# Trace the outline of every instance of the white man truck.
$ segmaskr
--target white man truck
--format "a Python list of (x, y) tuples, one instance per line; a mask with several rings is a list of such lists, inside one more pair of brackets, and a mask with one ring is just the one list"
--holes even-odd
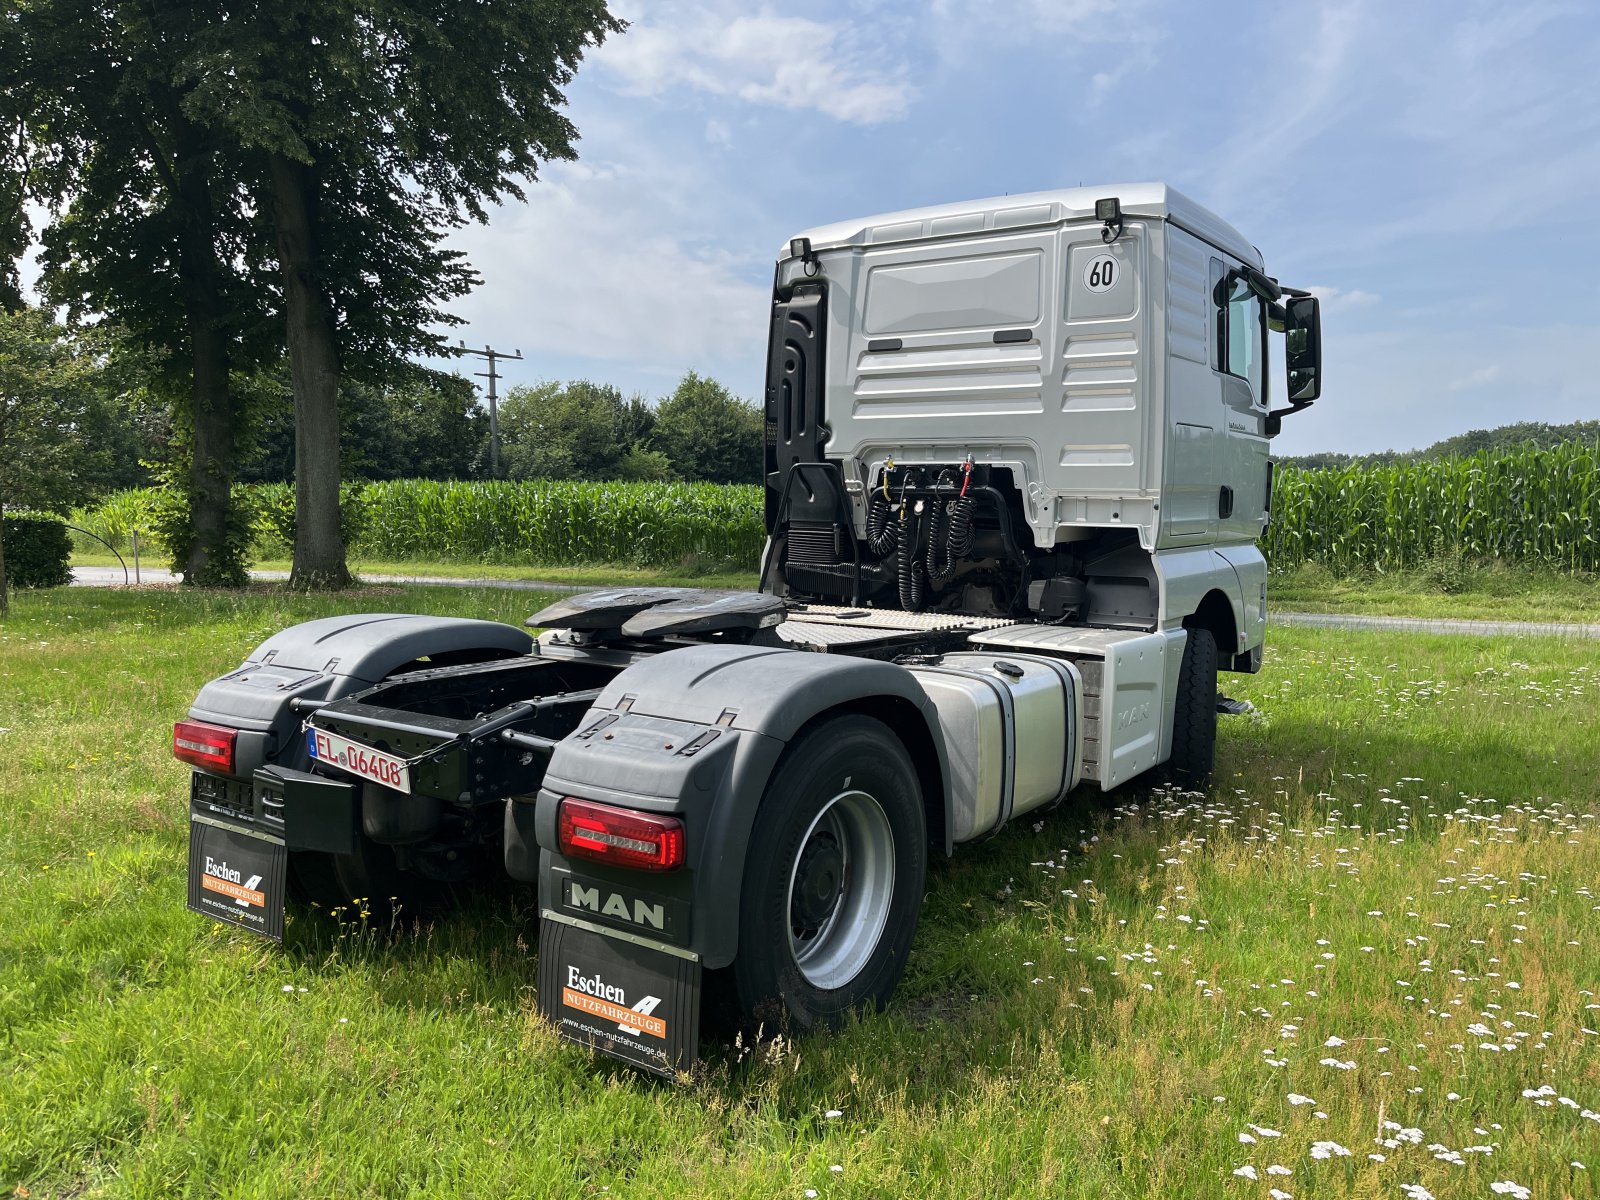
[[(1109, 790), (1151, 773), (1198, 788), (1213, 767), (1219, 672), (1260, 669), (1266, 614), (1266, 565), (1255, 543), (1271, 516), (1270, 437), (1321, 391), (1318, 301), (1269, 278), (1258, 251), (1230, 225), (1164, 184), (1059, 190), (913, 210), (819, 227), (791, 239), (776, 266), (765, 393), (765, 548), (757, 592), (631, 587), (571, 596), (528, 618), (540, 635), (490, 622), (373, 613), (312, 621), (270, 637), (237, 671), (207, 684), (175, 732), (174, 751), (191, 765), (190, 907), (279, 939), (288, 884), (325, 903), (403, 895), (409, 881), (469, 883), (507, 875), (539, 886), (538, 1004), (564, 1037), (667, 1076), (690, 1069), (697, 1053), (703, 997), (741, 1025), (802, 1032), (889, 1001), (909, 955), (932, 853), (947, 853), (1085, 789)], [(1285, 333), (1282, 397), (1268, 372), (1269, 331)]]

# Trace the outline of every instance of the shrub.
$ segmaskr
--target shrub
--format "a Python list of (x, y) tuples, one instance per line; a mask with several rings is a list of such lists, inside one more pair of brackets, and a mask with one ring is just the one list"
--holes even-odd
[(17, 513), (3, 517), (5, 571), (9, 586), (15, 588), (36, 588), (61, 586), (71, 582), (70, 558), (73, 547), (65, 525), (60, 519), (41, 514)]

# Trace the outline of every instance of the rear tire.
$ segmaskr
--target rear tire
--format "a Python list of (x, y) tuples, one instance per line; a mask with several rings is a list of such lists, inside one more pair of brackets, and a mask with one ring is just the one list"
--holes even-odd
[(1213, 634), (1205, 628), (1189, 628), (1181, 662), (1173, 715), (1172, 750), (1165, 774), (1168, 782), (1186, 790), (1203, 790), (1208, 783), (1214, 767), (1217, 721), (1217, 647)]
[(397, 913), (403, 918), (423, 913), (437, 905), (442, 891), (441, 886), (397, 866), (392, 848), (377, 843), (358, 833), (355, 852), (348, 855), (311, 851), (295, 851), (290, 858), (292, 878), (300, 895), (312, 904), (330, 912), (340, 909), (359, 912), (364, 909), (385, 922)]
[(880, 1008), (893, 994), (908, 958), (923, 896), (927, 862), (927, 830), (917, 773), (903, 744), (884, 724), (872, 718), (852, 715), (833, 718), (805, 734), (785, 751), (759, 808), (743, 875), (738, 956), (723, 978), (734, 1025), (747, 1029), (804, 1031), (837, 1025), (851, 1012)]

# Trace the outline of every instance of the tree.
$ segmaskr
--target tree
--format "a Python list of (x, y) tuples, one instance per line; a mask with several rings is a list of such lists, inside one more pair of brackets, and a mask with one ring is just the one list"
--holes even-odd
[[(485, 204), (523, 195), (518, 182), (534, 180), (540, 161), (573, 158), (576, 130), (558, 110), (583, 51), (622, 27), (600, 0), (500, 0), (394, 0), (382, 5), (355, 0), (285, 0), (230, 12), (196, 39), (184, 79), (196, 86), (192, 107), (212, 127), (226, 129), (264, 164), (254, 183), (256, 199), (273, 224), (295, 398), (297, 528), (292, 585), (337, 587), (348, 579), (338, 519), (339, 451), (338, 394), (342, 371), (377, 372), (408, 350), (440, 350), (447, 316), (435, 306), (465, 292), (476, 279), (457, 254), (439, 248), (445, 231), (469, 219), (486, 220)], [(376, 321), (360, 319), (375, 289), (386, 294)]]
[(635, 443), (622, 455), (618, 465), (618, 477), (623, 480), (637, 482), (660, 482), (672, 480), (676, 477), (669, 458), (664, 452), (646, 448), (642, 443)]
[(478, 403), (474, 386), (463, 376), (416, 367), (397, 376), (380, 394), (380, 409), (388, 440), (380, 440), (375, 429), (369, 437), (371, 444), (384, 446), (386, 457), (373, 457), (366, 467), (367, 479), (423, 478), (444, 480), (473, 478), (478, 460), (486, 453), (489, 429), (488, 414)]
[[(409, 365), (392, 373), (384, 386), (346, 378), (341, 388), (339, 410), (343, 462), (350, 477), (377, 480), (405, 478), (471, 479), (487, 444), (488, 420), (468, 379), (455, 375)], [(251, 389), (261, 395), (257, 438), (242, 454), (238, 477), (244, 482), (284, 482), (295, 476), (294, 400), (285, 376), (266, 376)]]
[(626, 447), (620, 438), (624, 422), (636, 419), (631, 405), (615, 387), (578, 380), (566, 385), (551, 381), (528, 387), (513, 387), (500, 402), (503, 471), (510, 479), (610, 479), (618, 476), (620, 459)]
[(54, 216), (44, 232), (43, 285), (46, 298), (77, 316), (108, 315), (152, 358), (155, 390), (178, 403), (180, 438), (187, 447), (188, 466), (175, 476), (187, 495), (190, 535), (181, 567), (188, 583), (243, 583), (243, 567), (229, 551), (231, 473), (240, 415), (230, 391), (230, 374), (255, 358), (263, 321), (249, 319), (261, 293), (244, 268), (261, 257), (253, 241), (253, 212), (237, 180), (248, 164), (226, 131), (207, 127), (191, 113), (194, 84), (182, 78), (181, 57), (216, 14), (204, 3), (139, 4), (80, 0), (37, 0), (10, 8), (0, 24), (0, 120), (13, 161), (12, 188), (0, 196), (0, 249), (19, 252), (27, 240), (20, 204), (26, 197), (52, 206)]
[[(99, 368), (94, 359), (44, 312), (26, 308), (13, 311), (0, 310), (0, 518), (7, 508), (29, 506), (63, 511), (83, 496), (80, 468), (87, 438), (104, 414), (97, 383)], [(0, 520), (0, 617), (8, 612), (8, 591), (5, 568), (3, 524)]]
[(753, 405), (731, 394), (718, 382), (690, 370), (682, 379), (673, 394), (659, 405), (654, 431), (654, 444), (666, 454), (676, 472), (685, 479), (727, 483), (759, 483), (762, 474), (764, 429), (762, 413)]

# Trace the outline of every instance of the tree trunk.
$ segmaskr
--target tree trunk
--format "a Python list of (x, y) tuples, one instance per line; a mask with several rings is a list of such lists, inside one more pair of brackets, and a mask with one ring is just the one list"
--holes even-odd
[(0, 508), (0, 619), (6, 618), (9, 614), (9, 580), (6, 572), (4, 552), (4, 517), (3, 508)]
[(185, 583), (206, 586), (243, 586), (248, 580), (227, 548), (235, 438), (226, 340), (216, 326), (216, 309), (190, 295), (186, 307), (192, 348), (193, 372), (190, 401), (193, 435), (188, 487), (192, 535), (183, 569)]
[(249, 580), (241, 557), (227, 548), (235, 445), (235, 414), (230, 387), (231, 358), (228, 325), (221, 282), (225, 272), (216, 249), (216, 216), (210, 189), (210, 149), (203, 132), (179, 114), (172, 114), (173, 152), (169, 180), (180, 215), (177, 266), (191, 351), (190, 414), (193, 430), (187, 497), (192, 535), (181, 566), (186, 585), (243, 587)]
[(277, 244), (282, 271), (287, 321), (287, 339), (294, 395), (296, 464), (296, 518), (291, 587), (309, 589), (340, 588), (350, 584), (340, 520), (340, 459), (338, 401), (339, 376), (335, 321), (317, 273), (318, 225), (316, 168), (274, 153), (270, 160)]

